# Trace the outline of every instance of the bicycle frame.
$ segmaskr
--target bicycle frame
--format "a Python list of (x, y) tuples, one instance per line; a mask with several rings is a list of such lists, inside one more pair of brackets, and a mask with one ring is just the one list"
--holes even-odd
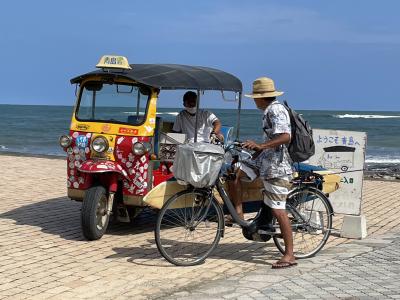
[[(229, 196), (223, 186), (222, 182), (218, 179), (216, 183), (216, 187), (218, 192), (227, 208), (233, 219), (233, 220), (243, 228), (251, 228), (256, 225), (254, 221), (247, 221), (242, 219), (237, 213), (231, 201)], [(302, 186), (302, 184), (298, 184), (300, 185), (294, 189), (290, 194), (289, 192), (288, 198), (292, 194), (298, 191), (306, 188), (318, 194), (323, 195), (322, 192), (315, 188), (308, 186)], [(297, 210), (290, 206), (289, 211), (300, 220), (305, 223), (307, 222), (302, 215), (297, 212)], [(334, 215), (333, 208), (329, 200), (328, 203), (332, 215)], [(293, 229), (304, 224), (292, 224)], [(304, 202), (312, 201), (314, 199), (305, 199)]]

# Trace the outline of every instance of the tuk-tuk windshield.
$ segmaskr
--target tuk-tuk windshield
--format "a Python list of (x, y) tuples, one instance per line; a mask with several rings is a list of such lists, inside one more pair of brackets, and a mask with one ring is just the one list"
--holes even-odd
[(146, 117), (147, 107), (150, 91), (143, 87), (125, 84), (94, 82), (88, 82), (83, 88), (76, 112), (76, 118), (81, 121), (95, 121), (115, 123), (124, 123), (132, 125), (139, 125), (143, 123)]

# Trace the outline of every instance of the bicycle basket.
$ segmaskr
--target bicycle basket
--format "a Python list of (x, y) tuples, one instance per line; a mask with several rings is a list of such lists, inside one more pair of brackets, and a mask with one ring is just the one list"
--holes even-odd
[(200, 188), (207, 187), (213, 185), (217, 179), (224, 160), (224, 151), (222, 147), (215, 145), (204, 143), (187, 143), (189, 144), (178, 145), (173, 165), (173, 173), (178, 182), (183, 181), (195, 187)]

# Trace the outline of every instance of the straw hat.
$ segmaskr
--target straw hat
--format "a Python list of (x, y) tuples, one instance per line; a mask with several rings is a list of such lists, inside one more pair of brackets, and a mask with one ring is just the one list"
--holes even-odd
[(283, 94), (283, 92), (275, 90), (274, 82), (272, 79), (265, 77), (261, 77), (256, 79), (253, 83), (253, 89), (252, 94), (247, 94), (244, 96), (251, 98), (259, 98), (274, 97), (279, 96)]

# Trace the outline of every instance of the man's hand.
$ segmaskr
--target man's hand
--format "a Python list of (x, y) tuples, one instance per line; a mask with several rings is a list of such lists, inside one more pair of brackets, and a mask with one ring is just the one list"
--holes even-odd
[(216, 144), (218, 145), (224, 142), (224, 137), (221, 133), (217, 133), (213, 132), (210, 135), (210, 141), (212, 144)]
[(221, 141), (224, 141), (224, 137), (223, 134), (219, 133), (216, 133), (217, 138)]
[(260, 145), (253, 141), (249, 140), (245, 141), (242, 145), (242, 147), (257, 151), (261, 150), (263, 148)]

